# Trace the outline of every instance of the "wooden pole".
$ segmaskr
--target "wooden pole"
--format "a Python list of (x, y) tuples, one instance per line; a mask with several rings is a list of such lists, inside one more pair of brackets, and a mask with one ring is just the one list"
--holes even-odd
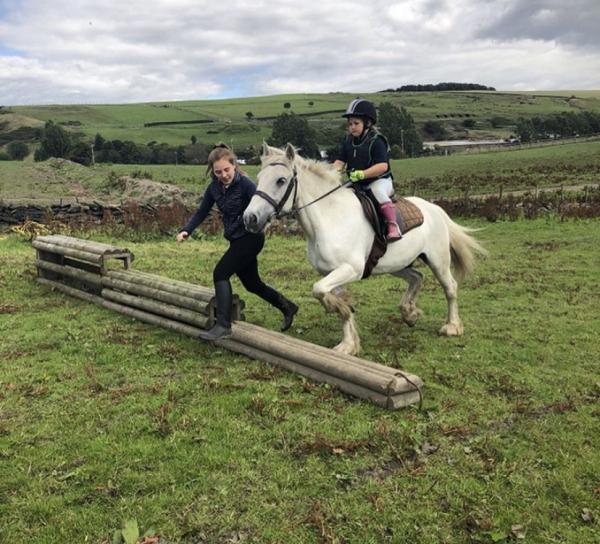
[(211, 303), (203, 300), (197, 300), (168, 292), (163, 290), (145, 286), (146, 285), (115, 279), (109, 276), (102, 276), (101, 281), (102, 285), (111, 289), (125, 292), (150, 298), (176, 306), (185, 308), (208, 315), (211, 309)]
[[(334, 350), (299, 339), (291, 337), (280, 332), (268, 330), (252, 324), (244, 322), (237, 322), (235, 327), (240, 330), (244, 330), (251, 335), (262, 335), (274, 343), (283, 343), (312, 354), (316, 357), (324, 357), (340, 364), (364, 367), (366, 360), (354, 356), (343, 354)], [(372, 372), (381, 374), (384, 377), (397, 376), (399, 370), (368, 360), (369, 368)]]
[(193, 337), (197, 337), (202, 331), (202, 329), (186, 324), (175, 321), (171, 319), (138, 309), (134, 308), (105, 299), (101, 299), (100, 304), (104, 307), (122, 314), (129, 317), (163, 328), (171, 330)]
[(233, 331), (233, 340), (238, 342), (282, 358), (293, 361), (303, 366), (315, 369), (327, 374), (381, 393), (389, 389), (396, 390), (398, 386), (398, 380), (394, 377), (384, 377), (369, 371), (365, 366), (361, 367), (357, 365), (347, 365), (329, 358), (319, 357), (305, 351), (302, 346), (295, 346), (271, 341), (267, 335), (247, 332), (234, 326)]
[(99, 264), (103, 262), (103, 256), (98, 254), (66, 247), (55, 244), (48, 243), (35, 239), (32, 243), (33, 247), (39, 250), (55, 254), (62, 255), (88, 262)]
[(68, 295), (90, 302), (101, 305), (103, 304), (103, 300), (100, 296), (75, 288), (66, 285), (57, 281), (50, 280), (45, 278), (40, 277), (36, 279), (39, 283), (62, 292)]
[(35, 263), (38, 268), (56, 273), (67, 277), (76, 279), (96, 287), (101, 287), (102, 283), (102, 279), (100, 275), (91, 273), (71, 266), (55, 264), (54, 263), (38, 259)]
[(111, 255), (131, 254), (126, 248), (119, 248), (111, 245), (93, 241), (85, 240), (67, 236), (59, 235), (51, 235), (47, 236), (40, 236), (35, 239), (38, 241), (56, 245), (99, 255)]
[[(216, 342), (228, 349), (256, 360), (261, 360), (321, 383), (327, 383), (355, 397), (368, 400), (387, 409), (396, 409), (418, 403), (420, 399), (420, 392), (413, 386), (404, 392), (389, 395), (382, 392), (377, 392), (365, 387), (325, 373), (315, 368), (307, 367), (295, 362), (249, 346), (233, 340), (228, 339)], [(415, 376), (411, 376), (420, 387), (421, 381)]]
[(107, 272), (107, 277), (129, 282), (141, 284), (152, 288), (161, 290), (178, 295), (191, 297), (208, 302), (214, 298), (214, 290), (192, 284), (172, 281), (163, 277), (149, 274), (141, 274), (137, 271), (130, 270), (126, 271), (114, 271), (112, 270)]
[(130, 295), (109, 289), (104, 288), (101, 293), (103, 298), (128, 306), (140, 309), (160, 316), (164, 316), (174, 320), (183, 322), (194, 325), (203, 329), (207, 327), (208, 317), (199, 313), (161, 302), (144, 297)]

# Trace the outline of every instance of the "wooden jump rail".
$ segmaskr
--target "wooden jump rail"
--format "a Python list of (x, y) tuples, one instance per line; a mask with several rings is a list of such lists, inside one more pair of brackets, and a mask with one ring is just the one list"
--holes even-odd
[[(204, 330), (213, 326), (215, 319), (215, 304), (214, 291), (205, 287), (129, 269), (134, 257), (127, 249), (65, 236), (39, 236), (31, 243), (37, 252), (36, 264), (39, 282), (64, 293), (99, 305), (135, 319), (196, 338)], [(243, 314), (244, 302), (234, 295), (232, 337), (215, 341), (218, 345), (237, 353), (273, 364), (318, 382), (328, 383), (351, 395), (371, 401), (388, 409), (395, 409), (421, 402), (422, 380), (418, 377), (387, 366), (351, 356), (245, 322)], [(113, 270), (108, 267), (113, 259), (122, 262), (124, 269)]]

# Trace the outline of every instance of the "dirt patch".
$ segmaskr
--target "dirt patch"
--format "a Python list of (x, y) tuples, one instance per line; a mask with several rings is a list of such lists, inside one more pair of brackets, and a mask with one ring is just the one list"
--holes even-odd
[(15, 113), (3, 113), (0, 118), (0, 122), (3, 132), (9, 132), (24, 127), (40, 128), (44, 126), (44, 122), (38, 119)]
[(153, 180), (142, 178), (135, 178), (128, 176), (121, 176), (106, 186), (104, 193), (98, 201), (104, 204), (119, 204), (134, 201), (141, 204), (150, 204), (156, 206), (160, 205), (181, 204), (187, 207), (192, 207), (197, 205), (200, 197), (198, 193), (186, 191), (174, 185), (152, 181)]

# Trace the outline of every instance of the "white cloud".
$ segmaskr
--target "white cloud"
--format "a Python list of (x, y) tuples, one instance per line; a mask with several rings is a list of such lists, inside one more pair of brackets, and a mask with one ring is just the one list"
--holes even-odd
[(570, 89), (600, 88), (600, 39), (594, 25), (600, 14), (597, 0), (572, 0), (568, 7), (557, 0), (409, 0), (395, 2), (354, 0), (325, 2), (312, 0), (246, 1), (213, 2), (189, 0), (131, 1), (93, 0), (69, 1), (16, 0), (0, 5), (0, 104), (83, 102), (124, 102), (297, 92), (366, 92), (413, 83), (460, 81), (491, 85), (499, 89)]

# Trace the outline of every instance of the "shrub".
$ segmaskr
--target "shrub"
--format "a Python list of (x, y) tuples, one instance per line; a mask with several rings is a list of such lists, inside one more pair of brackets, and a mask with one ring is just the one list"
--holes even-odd
[(11, 159), (20, 161), (24, 159), (29, 153), (29, 147), (23, 142), (18, 141), (14, 141), (9, 143), (6, 147), (6, 151)]

